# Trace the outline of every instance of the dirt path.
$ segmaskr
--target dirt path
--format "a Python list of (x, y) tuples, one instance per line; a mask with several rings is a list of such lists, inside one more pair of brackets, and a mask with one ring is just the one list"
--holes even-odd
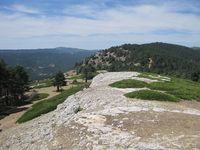
[[(35, 101), (31, 104), (21, 106), (16, 108), (17, 110), (17, 112), (12, 113), (4, 118), (0, 120), (0, 128), (1, 130), (5, 130), (10, 128), (13, 127), (18, 126), (18, 124), (16, 122), (27, 110), (28, 109), (34, 104), (38, 102), (43, 100), (48, 99), (55, 96), (59, 94), (59, 92), (56, 92), (56, 88), (54, 87), (46, 87), (44, 88), (36, 89), (34, 90), (38, 93), (47, 93), (50, 95), (46, 98), (38, 101)], [(70, 85), (66, 86), (64, 86), (61, 88), (65, 90), (70, 88), (72, 86)]]

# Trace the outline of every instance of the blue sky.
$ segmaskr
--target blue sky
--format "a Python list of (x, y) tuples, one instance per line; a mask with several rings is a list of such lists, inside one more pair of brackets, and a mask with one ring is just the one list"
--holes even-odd
[(34, 0), (30, 1), (26, 0), (0, 0), (0, 49), (40, 48), (59, 47), (57, 46), (74, 47), (88, 49), (101, 49), (116, 45), (127, 43), (146, 43), (159, 41), (184, 45), (189, 46), (200, 46), (200, 0)]

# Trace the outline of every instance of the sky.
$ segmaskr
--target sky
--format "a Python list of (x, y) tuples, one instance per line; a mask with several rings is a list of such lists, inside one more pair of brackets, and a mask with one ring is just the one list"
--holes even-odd
[(5, 49), (48, 48), (64, 46), (65, 47), (73, 47), (85, 49), (102, 49), (127, 43), (131, 43), (138, 44), (156, 42), (165, 42), (183, 45), (191, 47), (196, 46), (200, 46), (200, 0), (0, 0), (0, 49)]

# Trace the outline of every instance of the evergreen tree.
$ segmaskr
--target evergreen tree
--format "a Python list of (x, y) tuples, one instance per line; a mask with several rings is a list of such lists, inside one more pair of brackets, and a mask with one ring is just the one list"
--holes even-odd
[(6, 65), (3, 60), (0, 60), (0, 98), (2, 98), (3, 97), (5, 92), (3, 91), (5, 91), (4, 86), (5, 88), (5, 83), (7, 75)]
[(95, 68), (96, 67), (94, 67), (90, 64), (88, 65), (87, 65), (83, 67), (82, 66), (81, 72), (83, 75), (85, 79), (86, 84), (88, 80), (93, 78), (94, 76), (95, 70), (96, 72)]
[(66, 83), (64, 75), (60, 70), (55, 76), (54, 82), (54, 86), (58, 87), (57, 88), (57, 91), (60, 91), (60, 87), (66, 85)]
[(11, 84), (10, 88), (11, 94), (13, 97), (17, 102), (18, 103), (23, 103), (23, 97), (26, 90), (27, 92), (28, 88), (28, 76), (23, 67), (19, 66), (16, 66), (16, 67), (12, 69), (11, 74), (11, 78), (10, 80)]
[(28, 89), (28, 83), (29, 79), (28, 75), (22, 66), (17, 66), (13, 68), (10, 67), (8, 68), (5, 63), (1, 60), (0, 63), (0, 99), (3, 104), (8, 105), (15, 105), (22, 104), (23, 102), (23, 98), (24, 94)]

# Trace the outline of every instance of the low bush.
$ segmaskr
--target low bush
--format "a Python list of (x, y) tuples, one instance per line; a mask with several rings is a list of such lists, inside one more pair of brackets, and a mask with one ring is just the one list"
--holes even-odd
[(83, 110), (83, 107), (82, 109), (79, 105), (78, 107), (74, 109), (74, 113), (77, 113)]

